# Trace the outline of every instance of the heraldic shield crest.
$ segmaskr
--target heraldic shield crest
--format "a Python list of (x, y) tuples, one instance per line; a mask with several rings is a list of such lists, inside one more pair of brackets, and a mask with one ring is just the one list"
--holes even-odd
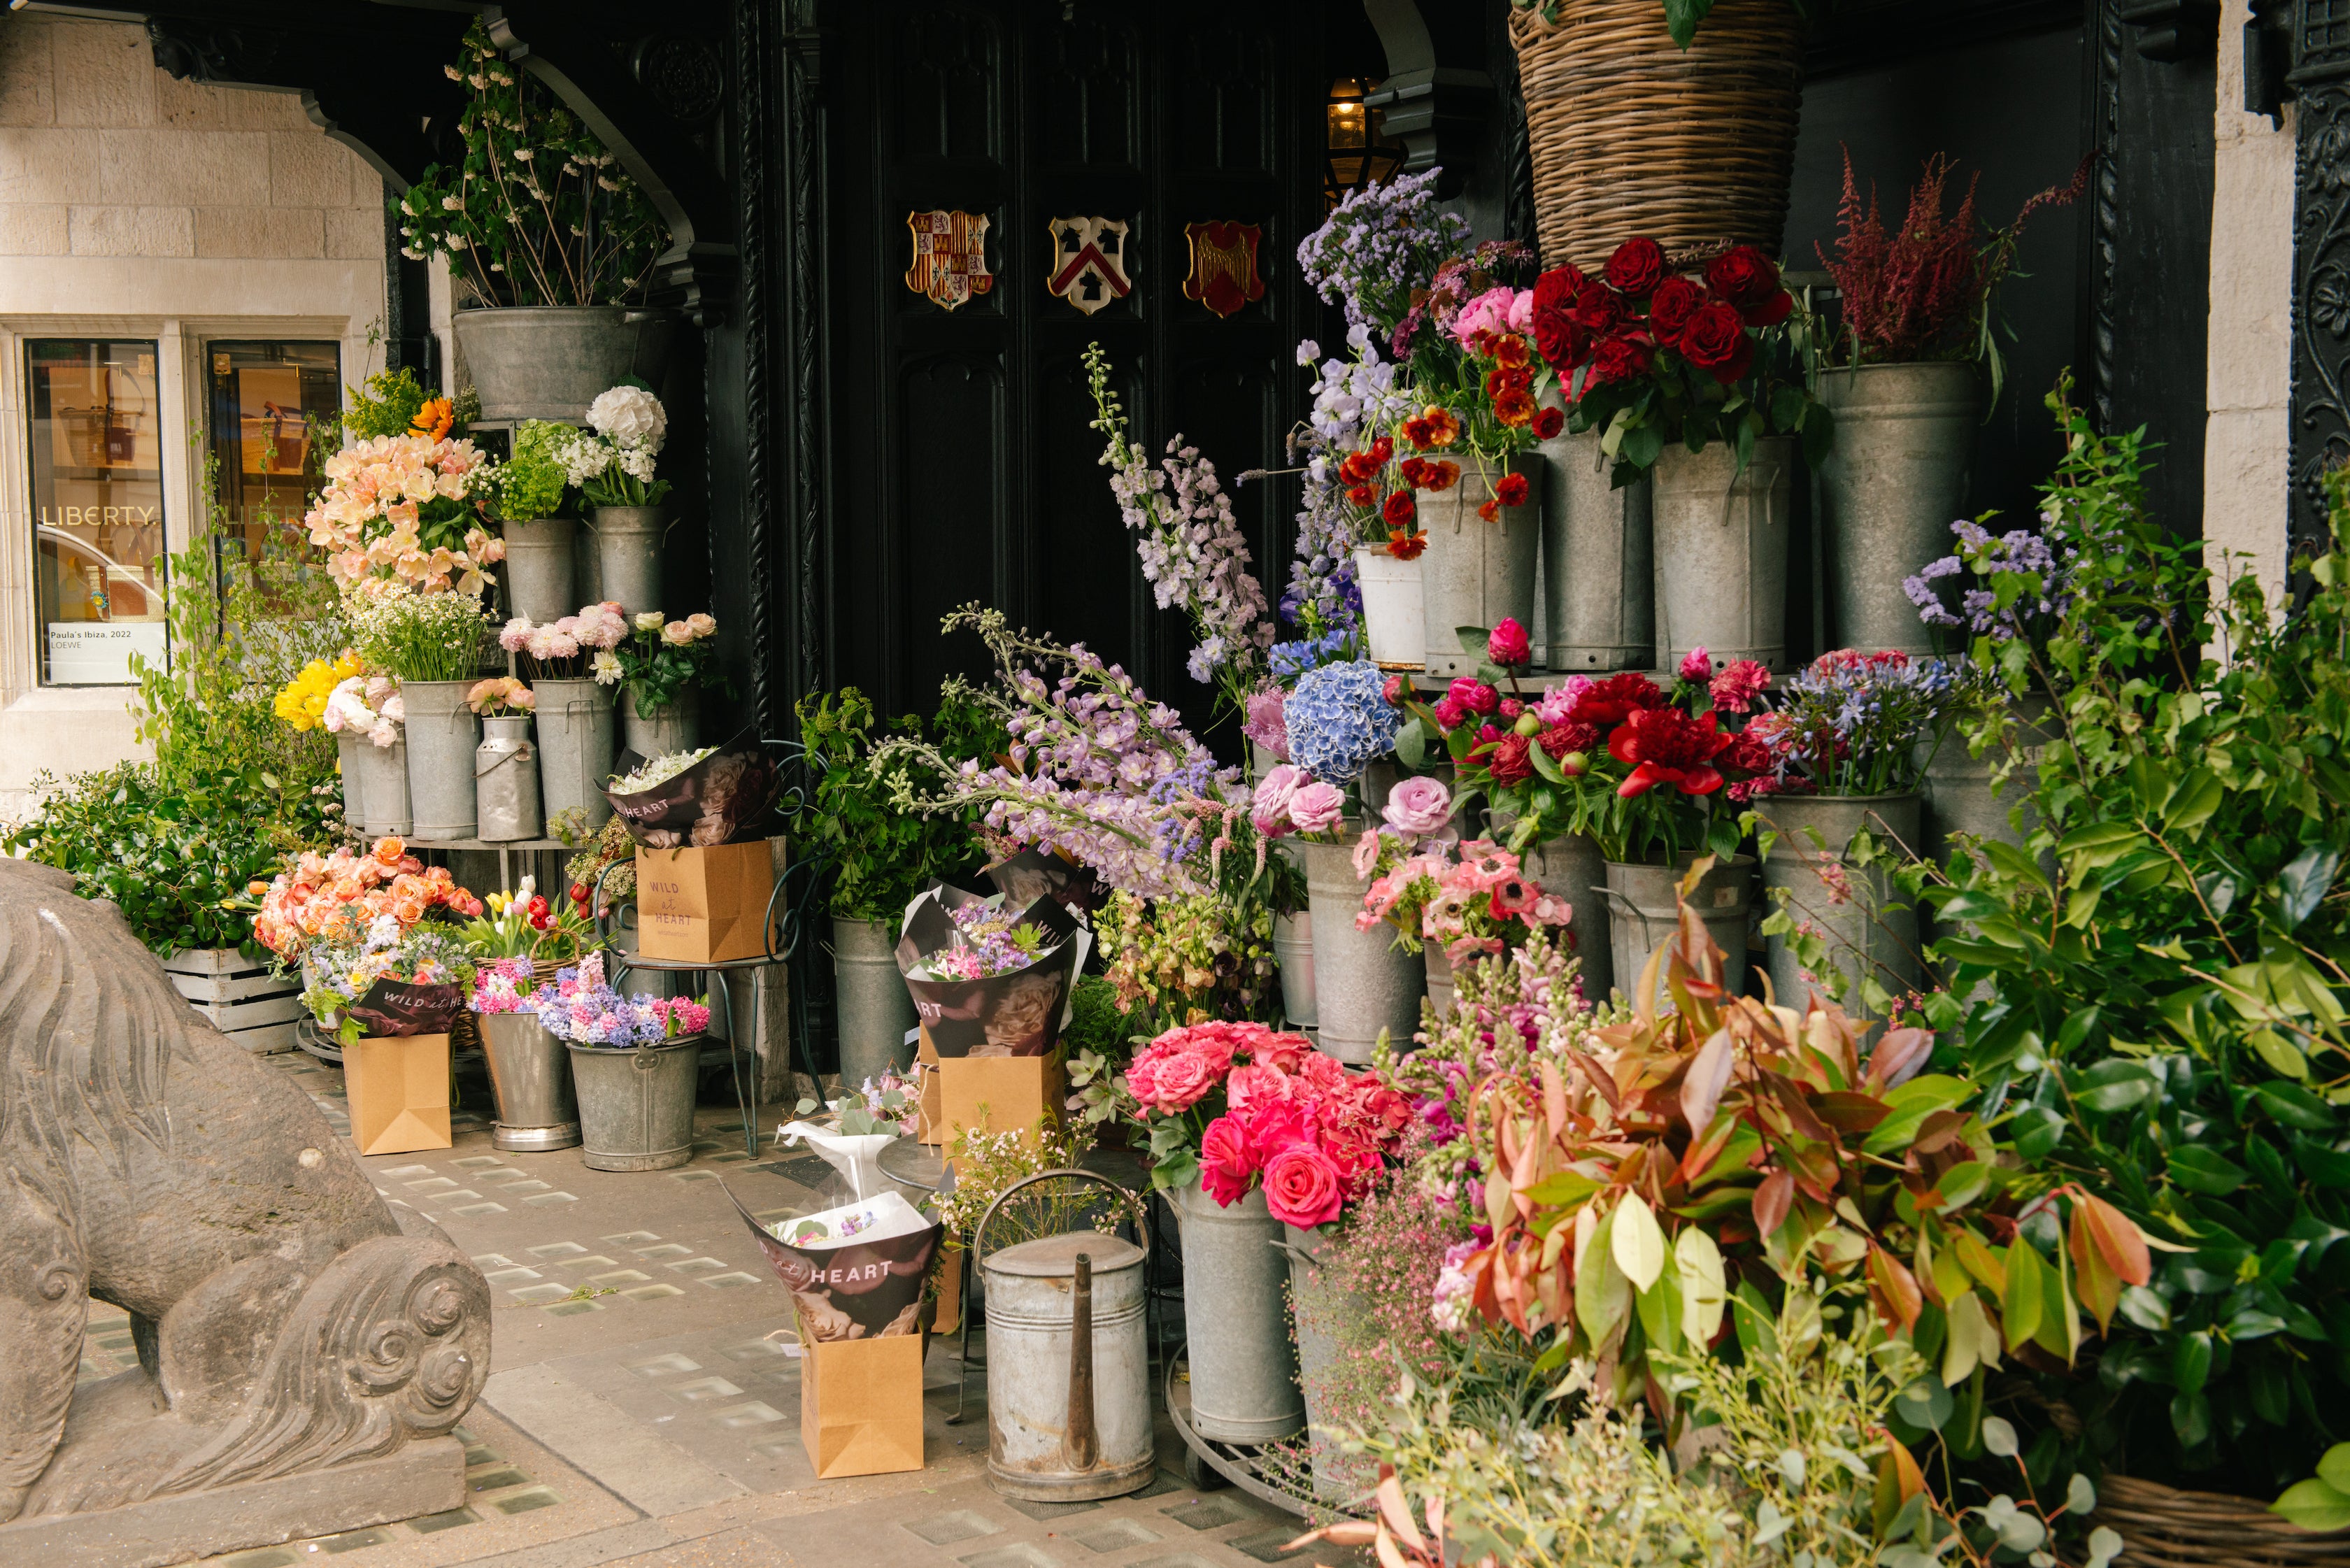
[(933, 210), (909, 213), (907, 222), (912, 238), (912, 259), (904, 277), (907, 286), (951, 312), (975, 296), (989, 293), (994, 281), (984, 260), (984, 235), (991, 220), (985, 215), (957, 211)]
[(1097, 217), (1055, 218), (1048, 223), (1053, 243), (1047, 280), (1048, 293), (1066, 300), (1087, 316), (1131, 291), (1132, 282), (1126, 266), (1129, 223)]
[(1248, 303), (1263, 298), (1265, 287), (1258, 274), (1257, 258), (1262, 234), (1261, 225), (1228, 221), (1193, 223), (1185, 226), (1191, 251), (1191, 270), (1183, 286), (1184, 297), (1201, 303), (1220, 317), (1229, 317)]

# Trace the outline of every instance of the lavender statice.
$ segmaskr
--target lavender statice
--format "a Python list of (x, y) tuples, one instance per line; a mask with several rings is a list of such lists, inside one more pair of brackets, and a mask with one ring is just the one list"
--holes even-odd
[[(1282, 601), (1282, 617), (1294, 626), (1351, 628), (1361, 623), (1361, 599), (1351, 553), (1365, 538), (1361, 509), (1349, 504), (1337, 466), (1348, 452), (1413, 411), (1409, 389), (1399, 383), (1396, 366), (1382, 359), (1367, 327), (1357, 325), (1347, 331), (1352, 358), (1329, 358), (1320, 367), (1308, 415), (1289, 439), (1293, 457), (1302, 459), (1304, 481), (1290, 581)], [(1300, 345), (1301, 363), (1310, 363), (1318, 349), (1310, 340)]]
[[(2037, 641), (2065, 612), (2074, 597), (2073, 568), (2079, 553), (2076, 546), (2054, 543), (2055, 515), (2043, 513), (2044, 533), (2018, 528), (1995, 536), (1977, 522), (1960, 519), (1950, 525), (1959, 543), (1956, 553), (1929, 563), (1902, 583), (1904, 592), (1928, 626), (1963, 630), (1999, 644), (2021, 638)], [(1955, 610), (1945, 597), (1946, 579), (1960, 590)]]
[(1303, 675), (1284, 706), (1292, 761), (1322, 781), (1340, 786), (1356, 781), (1369, 763), (1391, 752), (1404, 718), (1400, 711), (1385, 700), (1383, 677), (1376, 665), (1364, 660), (1322, 666)]
[(1300, 243), (1297, 257), (1302, 275), (1326, 302), (1343, 306), (1350, 325), (1372, 327), (1383, 336), (1392, 331), (1410, 306), (1413, 291), (1427, 286), (1440, 265), (1463, 247), (1471, 229), (1466, 218), (1439, 208), (1436, 188), (1441, 171), (1433, 168), (1423, 173), (1363, 188), (1349, 194), (1332, 212), (1324, 224)]
[(1869, 795), (1910, 792), (1919, 786), (1923, 764), (1919, 742), (1938, 734), (1960, 700), (1959, 672), (1951, 664), (1938, 659), (1914, 659), (1898, 649), (1866, 654), (1846, 649), (1823, 655), (1783, 686), (1772, 709), (1748, 726), (1771, 746), (1787, 784), (1825, 795)]
[(1263, 589), (1253, 571), (1251, 553), (1212, 464), (1176, 437), (1155, 469), (1141, 447), (1129, 439), (1122, 407), (1108, 387), (1109, 362), (1096, 343), (1084, 355), (1098, 418), (1090, 425), (1107, 438), (1100, 462), (1112, 470), (1110, 483), (1128, 527), (1138, 534), (1138, 555), (1160, 607), (1180, 607), (1191, 618), (1198, 640), (1186, 664), (1194, 680), (1219, 683), (1226, 699), (1237, 707), (1263, 673), (1263, 654), (1274, 634)]

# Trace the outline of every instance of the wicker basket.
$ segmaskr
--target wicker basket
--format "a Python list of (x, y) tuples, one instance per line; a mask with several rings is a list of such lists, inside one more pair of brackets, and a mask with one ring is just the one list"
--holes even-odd
[(1597, 269), (1623, 239), (1643, 234), (1657, 240), (1678, 265), (1693, 265), (1737, 244), (1752, 244), (1776, 257), (1783, 238), (1801, 101), (1801, 23), (1787, 0), (1719, 0), (1685, 52), (1669, 37), (1660, 0), (1560, 0), (1555, 26), (1533, 11), (1512, 10), (1510, 23), (1528, 116), (1540, 248), (1545, 265)]
[(2097, 1483), (2098, 1501), (2090, 1522), (2113, 1528), (2125, 1539), (2125, 1550), (2116, 1561), (2121, 1568), (2308, 1568), (2312, 1565), (2350, 1563), (2350, 1530), (2324, 1532), (2308, 1532), (2269, 1511), (2260, 1501), (2232, 1495), (2179, 1490), (2140, 1479), (2108, 1474)]

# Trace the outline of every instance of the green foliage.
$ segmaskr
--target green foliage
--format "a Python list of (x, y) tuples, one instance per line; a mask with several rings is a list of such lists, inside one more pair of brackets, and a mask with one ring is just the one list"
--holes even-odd
[(1079, 975), (1072, 990), (1072, 1018), (1060, 1035), (1063, 1051), (1071, 1057), (1088, 1052), (1121, 1064), (1131, 1054), (1133, 1039), (1141, 1030), (1141, 1022), (1131, 1018), (1119, 1004), (1114, 986), (1099, 975)]
[(560, 514), (569, 476), (556, 453), (571, 433), (571, 427), (558, 422), (530, 421), (522, 423), (514, 436), (511, 459), (498, 469), (497, 514), (504, 521), (526, 522)]
[[(970, 868), (978, 857), (969, 823), (952, 815), (921, 816), (892, 805), (889, 781), (920, 764), (902, 761), (888, 774), (874, 764), (873, 749), (891, 735), (930, 739), (948, 760), (991, 760), (1009, 741), (997, 717), (958, 680), (942, 685), (939, 711), (931, 722), (909, 714), (889, 726), (856, 687), (801, 700), (795, 709), (813, 770), (817, 770), (811, 797), (791, 820), (790, 832), (806, 852), (828, 857), (836, 867), (829, 909), (839, 918), (894, 923), (931, 877), (950, 878)], [(934, 788), (939, 779), (918, 781)]]
[[(2053, 694), (2055, 734), (2041, 751), (2024, 847), (1989, 843), (1923, 894), (1936, 908), (1949, 993), (1934, 1004), (1945, 1027), (1964, 1014), (1962, 1055), (2043, 1188), (2074, 1179), (2103, 1193), (2170, 1249), (2146, 1286), (2123, 1291), (2095, 1381), (2049, 1389), (2088, 1415), (2088, 1437), (2110, 1464), (2199, 1489), (2267, 1494), (2311, 1472), (2350, 1417), (2350, 895), (2338, 876), (2350, 846), (2350, 477), (2333, 475), (2334, 548), (2307, 565), (2314, 592), (2280, 620), (2250, 575), (2232, 577), (2216, 599), (2196, 546), (2178, 544), (2143, 512), (2140, 435), (2100, 436), (2059, 398), (2069, 449), (2049, 492), (2053, 544), (2079, 548), (2073, 592), (2045, 638), (1977, 648), (2015, 691)], [(2016, 600), (2040, 594), (2040, 583), (1999, 583)]]
[(0, 849), (72, 872), (80, 896), (114, 901), (140, 941), (165, 957), (186, 949), (241, 947), (253, 955), (251, 882), (274, 874), (282, 852), (269, 836), (268, 805), (284, 810), (283, 787), (258, 765), (174, 770), (169, 780), (156, 763), (126, 763), (59, 780), (44, 772), (33, 784), (37, 810), (32, 817), (0, 833)]
[(378, 370), (366, 378), (363, 388), (347, 388), (345, 405), (340, 416), (340, 429), (357, 441), (409, 433), (419, 411), (431, 395), (422, 388), (412, 370), (403, 366), (396, 370)]

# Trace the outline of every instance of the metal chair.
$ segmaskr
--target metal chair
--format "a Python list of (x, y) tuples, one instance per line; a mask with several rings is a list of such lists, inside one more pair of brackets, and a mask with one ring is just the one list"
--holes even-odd
[(1066, 1167), (1029, 1176), (1007, 1188), (986, 1210), (972, 1234), (962, 1282), (957, 1407), (946, 1424), (961, 1424), (966, 1412), (972, 1298), (984, 1258), (1020, 1242), (1085, 1229), (1101, 1229), (1097, 1221), (1112, 1215), (1118, 1219), (1105, 1233), (1125, 1235), (1130, 1220), (1133, 1239), (1149, 1253), (1149, 1233), (1143, 1199), (1106, 1175)]

